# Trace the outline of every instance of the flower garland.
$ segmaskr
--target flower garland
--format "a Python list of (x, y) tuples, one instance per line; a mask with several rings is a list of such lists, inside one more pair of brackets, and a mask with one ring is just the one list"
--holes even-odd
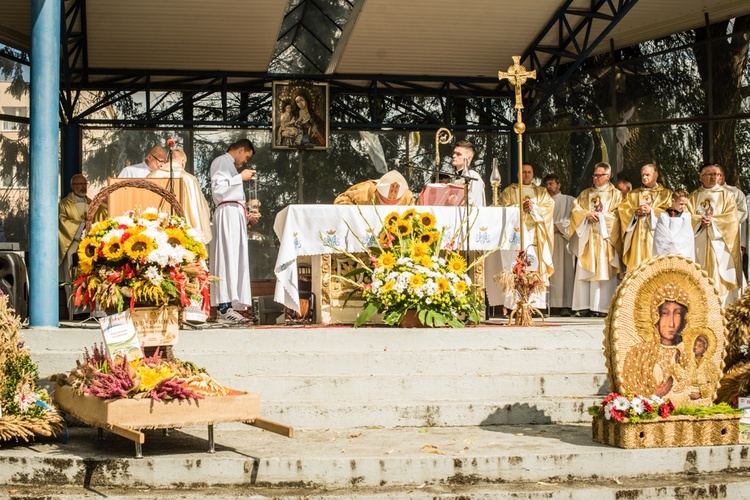
[(77, 306), (86, 305), (93, 309), (97, 303), (102, 309), (115, 309), (120, 313), (125, 307), (148, 306), (189, 306), (192, 299), (202, 301), (204, 309), (208, 309), (208, 285), (209, 277), (206, 264), (207, 254), (202, 234), (196, 229), (189, 227), (183, 218), (159, 212), (153, 206), (140, 213), (130, 211), (122, 216), (107, 219), (95, 224), (80, 243), (78, 250), (78, 275), (73, 284), (75, 291), (74, 301)]

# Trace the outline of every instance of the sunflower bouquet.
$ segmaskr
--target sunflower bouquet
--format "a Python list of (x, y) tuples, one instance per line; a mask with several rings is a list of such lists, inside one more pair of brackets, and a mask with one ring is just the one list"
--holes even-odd
[[(393, 212), (386, 216), (376, 239), (376, 244), (365, 248), (369, 262), (351, 254), (347, 254), (359, 263), (359, 267), (346, 275), (338, 278), (356, 286), (361, 292), (366, 305), (354, 324), (359, 327), (377, 313), (382, 313), (386, 324), (393, 326), (399, 324), (408, 311), (415, 311), (421, 324), (436, 327), (440, 326), (463, 327), (465, 321), (479, 322), (484, 305), (481, 294), (477, 293), (468, 272), (472, 266), (468, 266), (464, 257), (452, 250), (440, 250), (445, 246), (456, 249), (457, 245), (454, 239), (443, 246), (444, 230), (438, 229), (434, 215), (429, 212), (419, 213), (413, 207), (401, 213)], [(353, 277), (360, 274), (365, 276), (361, 281), (353, 281)]]
[(120, 312), (127, 307), (148, 306), (189, 306), (192, 299), (203, 302), (204, 307), (208, 307), (208, 286), (209, 276), (206, 264), (207, 254), (202, 234), (197, 230), (188, 226), (183, 218), (149, 208), (140, 213), (130, 211), (121, 216), (107, 219), (95, 224), (80, 243), (78, 251), (78, 274), (73, 283), (75, 292), (74, 301), (77, 306), (86, 305), (93, 309), (97, 303), (102, 309)]

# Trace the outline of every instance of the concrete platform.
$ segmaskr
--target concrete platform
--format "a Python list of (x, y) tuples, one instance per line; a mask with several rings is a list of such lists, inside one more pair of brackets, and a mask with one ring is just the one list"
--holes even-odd
[[(384, 328), (256, 328), (183, 331), (175, 351), (178, 357), (205, 366), (220, 382), (260, 394), (263, 417), (294, 426), (298, 433), (292, 440), (240, 424), (216, 424), (216, 454), (208, 454), (207, 428), (193, 427), (170, 431), (170, 436), (147, 430), (143, 459), (135, 459), (133, 443), (108, 432), (100, 443), (93, 429), (72, 426), (68, 445), (53, 441), (0, 448), (0, 495), (56, 498), (98, 496), (154, 498), (158, 496), (247, 498), (547, 498), (560, 499), (645, 498), (750, 498), (750, 445), (637, 450), (623, 450), (593, 443), (586, 409), (608, 391), (602, 348), (602, 318), (554, 319), (555, 325), (520, 329), (492, 324), (458, 330), (407, 330)], [(43, 376), (72, 369), (83, 348), (101, 340), (98, 329), (65, 328), (22, 332)]]

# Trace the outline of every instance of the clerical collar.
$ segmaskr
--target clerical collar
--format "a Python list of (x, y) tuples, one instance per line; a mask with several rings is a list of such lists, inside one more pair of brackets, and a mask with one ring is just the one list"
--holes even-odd
[(77, 196), (74, 192), (73, 194), (77, 202), (84, 202), (84, 204), (87, 200), (86, 201), (86, 196), (81, 197)]
[(717, 183), (714, 187), (710, 188), (706, 188), (705, 186), (701, 186), (702, 189), (708, 191), (721, 191), (726, 189)]
[(657, 182), (654, 186), (650, 187), (648, 187), (642, 186), (642, 190), (656, 190), (658, 188), (659, 184)]
[(604, 185), (600, 187), (596, 186), (593, 186), (596, 191), (604, 191), (608, 188), (608, 184), (604, 184)]

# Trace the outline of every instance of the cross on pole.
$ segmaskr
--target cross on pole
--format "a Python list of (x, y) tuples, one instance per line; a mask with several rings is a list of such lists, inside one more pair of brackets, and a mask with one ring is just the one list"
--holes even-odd
[(518, 138), (518, 197), (519, 219), (520, 250), (525, 252), (524, 240), (525, 214), (523, 207), (522, 156), (523, 142), (522, 136), (526, 127), (522, 120), (522, 115), (521, 110), (524, 108), (522, 100), (522, 86), (526, 83), (529, 78), (536, 79), (536, 70), (527, 71), (525, 67), (520, 64), (520, 56), (512, 56), (513, 61), (513, 65), (508, 68), (507, 72), (498, 71), (498, 77), (501, 81), (507, 79), (510, 84), (515, 88), (515, 108), (517, 112), (516, 122), (514, 128)]

